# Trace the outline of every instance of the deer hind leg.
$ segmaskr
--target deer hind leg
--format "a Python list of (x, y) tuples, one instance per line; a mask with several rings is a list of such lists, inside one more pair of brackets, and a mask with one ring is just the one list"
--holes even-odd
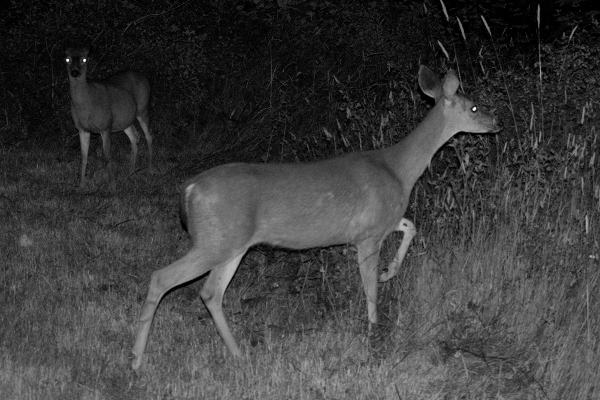
[(130, 159), (130, 163), (129, 174), (132, 175), (135, 170), (135, 165), (137, 160), (138, 148), (138, 143), (140, 138), (138, 133), (136, 129), (133, 124), (124, 130), (124, 131), (128, 137), (131, 143), (132, 150)]
[(364, 290), (366, 296), (369, 325), (369, 331), (371, 331), (373, 325), (377, 323), (378, 319), (377, 314), (377, 298), (378, 292), (377, 268), (381, 243), (372, 239), (368, 239), (357, 244), (357, 248), (359, 268)]
[(203, 259), (202, 254), (205, 250), (199, 248), (193, 247), (185, 256), (166, 267), (154, 272), (151, 277), (147, 298), (143, 305), (139, 320), (138, 330), (135, 344), (132, 350), (134, 357), (132, 363), (132, 367), (135, 371), (140, 367), (154, 316), (159, 303), (164, 295), (171, 289), (177, 286), (199, 277), (209, 271), (214, 265), (207, 263), (203, 263)]
[(241, 260), (246, 251), (244, 251), (233, 259), (223, 266), (212, 270), (200, 293), (200, 295), (211, 315), (216, 326), (217, 330), (227, 347), (234, 356), (238, 357), (242, 354), (229, 327), (223, 312), (222, 304), (224, 293), (228, 285), (236, 271)]
[(85, 178), (85, 174), (88, 161), (88, 156), (90, 141), (90, 136), (91, 136), (90, 132), (87, 132), (80, 129), (79, 133), (81, 152), (82, 161), (81, 165), (80, 182), (79, 188), (82, 189), (84, 188), (86, 179)]
[(409, 219), (402, 218), (396, 230), (403, 232), (403, 237), (398, 250), (394, 258), (380, 276), (379, 279), (380, 282), (386, 282), (395, 276), (399, 270), (412, 240), (416, 234), (416, 229), (413, 223)]
[(153, 141), (152, 132), (150, 128), (149, 114), (146, 108), (137, 118), (144, 133), (146, 140), (148, 148), (148, 167), (149, 173), (153, 174), (155, 172), (153, 168), (153, 148), (152, 143)]

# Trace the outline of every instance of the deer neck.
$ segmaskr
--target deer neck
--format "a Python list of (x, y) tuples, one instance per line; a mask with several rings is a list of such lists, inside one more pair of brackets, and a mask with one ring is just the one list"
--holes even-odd
[(456, 132), (448, 126), (447, 118), (444, 114), (444, 99), (440, 99), (434, 107), (410, 134), (397, 144), (386, 149), (385, 159), (390, 166), (395, 172), (396, 176), (400, 178), (408, 192), (412, 191), (413, 186), (429, 165), (433, 157), (439, 148), (445, 144)]
[(86, 102), (90, 95), (90, 89), (85, 74), (76, 79), (71, 77), (70, 78), (70, 90), (71, 98), (72, 102), (78, 104)]

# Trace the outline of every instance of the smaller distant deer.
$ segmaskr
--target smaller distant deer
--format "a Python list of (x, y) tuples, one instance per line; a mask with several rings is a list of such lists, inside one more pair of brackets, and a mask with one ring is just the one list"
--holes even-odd
[(95, 80), (87, 79), (87, 71), (89, 47), (70, 47), (65, 49), (67, 70), (70, 84), (71, 104), (71, 112), (74, 123), (79, 132), (82, 160), (80, 183), (80, 188), (84, 188), (86, 180), (85, 176), (91, 133), (101, 133), (104, 155), (107, 162), (111, 192), (116, 190), (113, 164), (111, 158), (111, 147), (110, 136), (112, 132), (125, 131), (131, 143), (132, 149), (130, 164), (130, 173), (134, 173), (138, 150), (139, 135), (134, 125), (134, 120), (138, 120), (145, 135), (148, 147), (149, 172), (153, 173), (152, 160), (152, 134), (150, 129), (149, 116), (150, 84), (146, 77), (138, 72), (129, 70), (119, 72), (102, 80)]

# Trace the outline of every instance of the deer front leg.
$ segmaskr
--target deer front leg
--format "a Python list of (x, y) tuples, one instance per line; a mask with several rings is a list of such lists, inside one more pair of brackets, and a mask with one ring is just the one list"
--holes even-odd
[(81, 151), (82, 163), (81, 161), (80, 183), (79, 188), (82, 189), (85, 187), (86, 178), (85, 177), (86, 169), (88, 161), (88, 156), (90, 141), (90, 136), (92, 135), (88, 132), (81, 130), (80, 129), (79, 134)]
[(368, 239), (357, 244), (357, 250), (359, 269), (367, 302), (367, 306), (369, 325), (369, 331), (371, 331), (373, 325), (377, 323), (378, 319), (377, 314), (377, 297), (378, 293), (377, 268), (379, 256), (380, 242), (372, 239)]
[(396, 275), (404, 259), (410, 244), (416, 233), (416, 229), (413, 223), (409, 219), (402, 218), (398, 227), (396, 230), (404, 233), (400, 246), (394, 258), (380, 276), (378, 281), (383, 282), (388, 281)]
[(103, 145), (103, 150), (107, 165), (109, 177), (109, 188), (111, 192), (116, 192), (116, 183), (115, 179), (114, 166), (111, 157), (111, 134), (110, 130), (101, 132), (102, 141)]

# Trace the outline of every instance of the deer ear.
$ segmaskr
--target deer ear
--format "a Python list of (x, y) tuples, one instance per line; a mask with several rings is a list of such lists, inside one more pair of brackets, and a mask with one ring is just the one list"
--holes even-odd
[(449, 70), (444, 78), (443, 85), (443, 91), (444, 97), (449, 98), (453, 97), (456, 93), (458, 89), (459, 85), (459, 81), (456, 75), (453, 70)]
[(84, 57), (89, 57), (91, 52), (93, 57), (93, 50), (92, 46), (88, 42), (84, 42), (83, 44), (79, 46), (79, 48), (81, 51), (81, 55)]
[(424, 94), (433, 98), (437, 102), (442, 95), (442, 88), (441, 83), (437, 75), (427, 67), (422, 65), (419, 70), (418, 79), (419, 85)]

